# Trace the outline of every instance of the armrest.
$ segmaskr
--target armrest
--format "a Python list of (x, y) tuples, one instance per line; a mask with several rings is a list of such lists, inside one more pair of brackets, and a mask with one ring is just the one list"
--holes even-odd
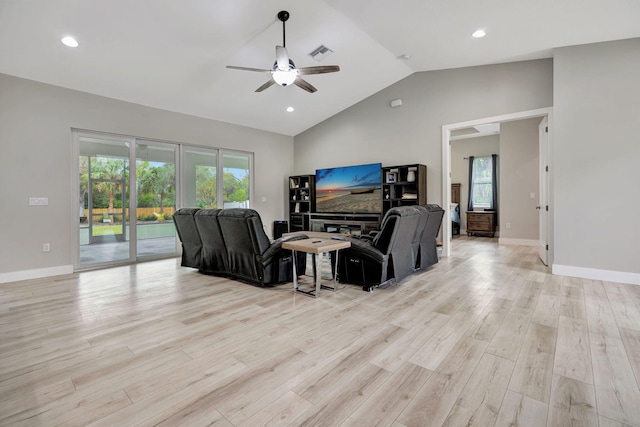
[(259, 258), (262, 263), (267, 264), (271, 262), (271, 259), (277, 256), (282, 252), (285, 253), (289, 253), (292, 251), (282, 249), (282, 242), (287, 241), (303, 240), (310, 238), (306, 235), (294, 235), (292, 236), (284, 236), (280, 238), (273, 241), (270, 246)]
[(307, 239), (310, 238), (306, 235), (302, 234), (297, 234), (299, 235), (293, 235), (283, 236), (278, 239), (272, 241), (272, 245), (274, 243), (281, 243), (287, 241), (291, 241)]
[(374, 240), (375, 236), (380, 232), (378, 231), (371, 231), (369, 234), (361, 235), (360, 238), (362, 240), (370, 242)]
[(374, 260), (377, 262), (382, 262), (387, 256), (377, 248), (367, 241), (358, 239), (349, 239), (351, 242), (351, 247), (340, 250), (340, 257), (345, 256), (351, 256), (369, 259)]

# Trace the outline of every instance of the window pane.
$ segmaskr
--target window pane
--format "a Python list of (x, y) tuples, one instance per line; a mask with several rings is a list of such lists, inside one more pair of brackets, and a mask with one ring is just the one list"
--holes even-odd
[(136, 220), (137, 253), (138, 257), (174, 253), (176, 252), (175, 228), (172, 221), (172, 216), (175, 211), (176, 201), (176, 146), (148, 141), (142, 141), (137, 144), (136, 155), (136, 184), (137, 188), (136, 199)]
[(491, 184), (479, 184), (474, 184), (473, 198), (473, 202), (474, 206), (481, 207), (491, 207), (492, 195), (492, 188)]
[(185, 150), (184, 161), (184, 169), (183, 174), (185, 182), (183, 186), (185, 190), (184, 200), (187, 207), (211, 208), (217, 208), (217, 152), (213, 150), (189, 148)]
[(472, 199), (474, 207), (487, 208), (492, 208), (493, 193), (493, 186), (492, 159), (489, 155), (485, 157), (479, 157), (474, 159), (473, 170), (473, 182)]
[(224, 208), (234, 207), (249, 208), (250, 188), (250, 160), (249, 155), (223, 153), (223, 186)]

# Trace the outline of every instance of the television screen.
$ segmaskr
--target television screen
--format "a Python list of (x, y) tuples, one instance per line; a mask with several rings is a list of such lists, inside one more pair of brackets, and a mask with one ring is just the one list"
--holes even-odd
[(323, 213), (380, 213), (382, 209), (381, 182), (381, 163), (322, 169), (316, 170), (316, 212)]

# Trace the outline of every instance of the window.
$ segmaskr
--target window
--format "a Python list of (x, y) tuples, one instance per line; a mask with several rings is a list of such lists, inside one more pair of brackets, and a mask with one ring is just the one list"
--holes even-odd
[(470, 157), (470, 183), (469, 206), (469, 210), (476, 208), (496, 210), (497, 206), (497, 190), (495, 169), (497, 156), (493, 155), (494, 156)]
[(205, 208), (230, 208), (235, 207), (250, 208), (250, 197), (252, 158), (250, 153), (233, 152), (229, 150), (221, 150), (196, 147), (184, 147), (183, 157), (184, 161), (183, 172), (184, 200), (183, 206)]
[(222, 154), (223, 162), (223, 203), (225, 208), (232, 207), (245, 208), (249, 208), (250, 178), (250, 157), (245, 154), (229, 153), (225, 152)]

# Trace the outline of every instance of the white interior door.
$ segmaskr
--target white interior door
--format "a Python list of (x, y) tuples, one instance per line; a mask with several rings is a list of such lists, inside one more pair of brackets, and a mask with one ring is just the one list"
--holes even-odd
[(545, 265), (548, 265), (548, 255), (549, 251), (548, 244), (548, 222), (549, 218), (548, 195), (548, 178), (549, 174), (548, 169), (548, 119), (546, 116), (541, 122), (539, 126), (539, 203), (537, 208), (539, 209), (539, 257)]

